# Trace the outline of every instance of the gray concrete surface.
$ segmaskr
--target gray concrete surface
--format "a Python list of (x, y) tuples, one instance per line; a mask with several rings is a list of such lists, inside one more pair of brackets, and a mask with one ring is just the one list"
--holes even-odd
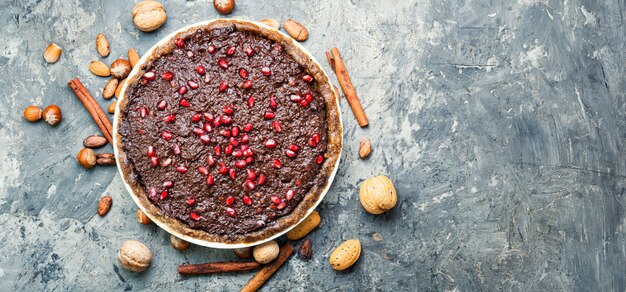
[[(336, 45), (341, 50), (372, 124), (367, 130), (358, 127), (345, 100), (341, 100), (345, 131), (345, 149), (337, 178), (319, 209), (324, 221), (312, 235), (315, 257), (307, 263), (293, 257), (263, 288), (267, 291), (417, 291), (624, 291), (626, 287), (625, 182), (626, 50), (625, 1), (544, 0), (282, 1), (239, 1), (233, 16), (256, 20), (271, 17), (282, 20), (292, 17), (309, 27), (311, 35), (305, 46), (320, 60), (324, 60), (324, 50)], [(65, 84), (76, 75), (97, 95), (107, 80), (89, 74), (88, 61), (98, 58), (94, 45), (95, 34), (102, 32), (109, 36), (112, 52), (107, 64), (133, 46), (141, 53), (165, 35), (186, 24), (218, 17), (208, 1), (165, 1), (169, 21), (155, 33), (141, 33), (133, 27), (129, 12), (136, 1), (6, 0), (0, 3), (0, 236), (0, 291), (238, 290), (254, 273), (225, 274), (202, 277), (180, 277), (176, 272), (177, 264), (235, 259), (232, 253), (195, 246), (182, 254), (169, 247), (167, 233), (154, 226), (141, 226), (135, 220), (135, 208), (113, 166), (84, 171), (74, 159), (84, 137), (99, 130)], [(398, 207), (386, 214), (375, 217), (364, 212), (358, 202), (358, 184), (368, 177), (385, 173), (395, 182), (399, 196)], [(120, 268), (114, 254), (124, 239), (145, 241), (155, 254), (151, 269), (139, 275)], [(348, 238), (360, 238), (364, 253), (356, 266), (345, 272), (334, 272), (326, 261), (333, 248)], [(57, 103), (63, 109), (64, 121), (57, 127), (26, 123), (21, 115), (24, 106)], [(65, 48), (59, 63), (47, 65), (40, 54), (50, 40)], [(98, 198), (105, 193), (115, 198), (111, 212), (103, 219), (95, 214)], [(357, 159), (358, 141), (369, 136), (376, 149), (367, 161)]]

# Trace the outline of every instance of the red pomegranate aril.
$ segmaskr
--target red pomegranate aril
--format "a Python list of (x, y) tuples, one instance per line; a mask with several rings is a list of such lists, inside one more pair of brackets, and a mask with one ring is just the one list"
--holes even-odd
[(164, 130), (163, 132), (162, 130), (161, 137), (167, 141), (168, 141), (172, 138), (173, 134), (170, 132), (166, 130)]
[(200, 136), (200, 139), (202, 143), (206, 145), (210, 144), (211, 140), (210, 136), (208, 134), (204, 134)]
[(268, 120), (270, 119), (273, 119), (275, 117), (275, 113), (273, 112), (268, 112), (270, 111), (266, 112), (265, 111), (264, 118)]
[(221, 147), (222, 146), (218, 145), (214, 147), (214, 153), (217, 155), (215, 156), (220, 156), (221, 154)]
[(224, 82), (221, 82), (219, 86), (219, 90), (220, 92), (224, 92), (228, 87), (228, 83), (226, 81), (222, 81)]
[(273, 163), (273, 167), (278, 169), (282, 168), (282, 166), (281, 162), (277, 159), (275, 159)]
[(176, 145), (174, 145), (172, 150), (175, 156), (176, 155), (180, 155), (181, 153), (181, 151), (180, 146)]
[(198, 65), (196, 68), (197, 73), (201, 75), (205, 75), (206, 72), (204, 67), (202, 65)]
[(232, 107), (227, 105), (227, 106), (224, 107), (222, 111), (223, 111), (224, 114), (229, 115), (233, 115), (234, 113), (234, 111)]
[(288, 200), (288, 201), (292, 199), (294, 197), (295, 193), (293, 190), (288, 190), (286, 193), (286, 200)]
[(245, 205), (249, 205), (248, 206), (252, 204), (252, 201), (249, 196), (245, 195), (244, 195), (242, 199), (242, 200)]
[(218, 62), (218, 64), (221, 68), (226, 69), (228, 68), (228, 62), (224, 59), (219, 59)]
[(293, 151), (295, 152), (299, 151), (300, 147), (294, 144), (291, 144), (288, 148), (288, 149)]
[(229, 140), (229, 142), (231, 145), (237, 147), (235, 146), (239, 146), (239, 142), (233, 137), (232, 136)]
[(226, 55), (228, 56), (232, 56), (234, 55), (236, 51), (236, 47), (231, 47), (227, 50)]
[(157, 157), (151, 157), (150, 159), (151, 163), (153, 166), (157, 166), (159, 165), (159, 161)]
[(204, 131), (207, 132), (212, 132), (212, 126), (208, 123), (204, 123), (203, 126)]
[(308, 106), (308, 102), (306, 100), (302, 100), (301, 99), (300, 104), (302, 107), (306, 107)]
[(192, 122), (198, 122), (202, 119), (202, 115), (198, 113), (195, 113), (191, 118)]
[(197, 213), (193, 212), (190, 213), (190, 218), (194, 220), (195, 221), (199, 221), (201, 219), (199, 215)]
[(314, 140), (313, 138), (309, 138), (308, 142), (309, 146), (312, 146), (310, 147), (314, 148), (318, 145), (317, 144)]
[(297, 153), (291, 150), (286, 150), (286, 155), (291, 158), (295, 158), (297, 155)]
[(303, 184), (302, 183), (300, 179), (297, 179), (296, 182), (296, 186), (299, 187)]
[(231, 205), (235, 202), (235, 198), (231, 196), (227, 197), (226, 201), (226, 205)]
[(307, 74), (303, 76), (302, 79), (304, 81), (307, 83), (310, 83), (313, 79), (314, 78), (310, 75)]
[(188, 90), (186, 86), (181, 86), (178, 91), (179, 94), (181, 95), (185, 94)]
[(254, 181), (255, 180), (257, 176), (253, 169), (247, 169), (246, 172), (247, 170), (248, 179), (252, 181)]
[(144, 77), (142, 77), (140, 81), (140, 83), (142, 86), (146, 86), (148, 84), (149, 80), (148, 80)]
[(213, 174), (209, 174), (206, 179), (206, 182), (208, 186), (213, 185), (214, 181), (214, 177)]
[(250, 191), (254, 189), (255, 185), (253, 181), (247, 180), (244, 184), (246, 188), (246, 189)]
[(246, 157), (251, 157), (255, 154), (254, 153), (251, 149), (246, 149), (242, 151), (242, 154)]
[(254, 158), (252, 157), (247, 157), (245, 160), (246, 164), (250, 164), (254, 162)]
[(240, 168), (241, 168), (245, 167), (246, 163), (244, 160), (237, 160), (235, 163), (235, 167)]
[(176, 171), (182, 174), (185, 174), (188, 170), (188, 168), (187, 167), (183, 165), (179, 165), (176, 169)]
[(224, 116), (220, 117), (220, 123), (223, 125), (230, 125), (232, 122), (232, 118), (229, 116)]
[(169, 188), (173, 187), (174, 184), (173, 181), (169, 180), (167, 180), (163, 182), (163, 187), (165, 188)]
[(170, 158), (165, 159), (162, 163), (161, 161), (161, 166), (164, 167), (166, 167), (170, 165), (172, 161), (172, 159)]
[(216, 49), (215, 46), (211, 45), (209, 47), (208, 45), (207, 51), (211, 54), (215, 53)]
[(236, 217), (236, 213), (235, 209), (228, 207), (226, 208), (226, 212), (229, 216), (233, 217)]
[(181, 99), (179, 103), (179, 105), (185, 107), (189, 107), (190, 105), (190, 103), (185, 99)]
[(252, 130), (253, 129), (253, 125), (249, 123), (245, 125), (244, 124), (243, 130), (246, 132), (248, 132)]
[(210, 122), (214, 120), (214, 116), (212, 114), (208, 113), (204, 113), (203, 115), (206, 121)]
[(238, 158), (243, 156), (243, 154), (241, 150), (233, 150), (232, 155), (234, 157)]
[(240, 68), (239, 70), (239, 74), (241, 78), (246, 78), (248, 77), (248, 73), (247, 70), (243, 69), (245, 68)]
[(200, 86), (199, 85), (197, 82), (190, 80), (188, 82), (187, 80), (187, 85), (192, 89), (196, 89)]
[(140, 109), (139, 107), (140, 116), (141, 118), (145, 118), (147, 115), (147, 109), (145, 107), (141, 107)]
[(272, 202), (276, 204), (280, 204), (281, 203), (281, 199), (277, 196), (271, 196), (270, 198)]
[(204, 175), (208, 175), (209, 173), (208, 169), (204, 166), (200, 166), (199, 168), (198, 166), (198, 172)]
[(311, 137), (316, 144), (320, 142), (320, 135), (318, 133), (314, 133)]
[(156, 75), (154, 72), (150, 71), (145, 73), (144, 72), (143, 78), (144, 78), (149, 81), (151, 81), (155, 79)]
[(278, 121), (274, 121), (273, 120), (272, 125), (277, 132), (281, 132), (282, 130), (280, 123)]
[(235, 126), (231, 129), (232, 136), (234, 137), (238, 136), (240, 132), (239, 127)]
[(204, 134), (204, 130), (201, 128), (195, 127), (193, 130), (193, 132), (195, 135), (200, 136)]
[(280, 210), (285, 208), (286, 207), (286, 203), (284, 202), (282, 202), (276, 206), (276, 209)]
[(233, 150), (233, 146), (231, 145), (229, 145), (225, 148), (224, 153), (227, 155), (231, 155)]
[(249, 108), (252, 108), (254, 105), (254, 101), (255, 101), (254, 97), (249, 97), (247, 103)]
[(155, 198), (156, 196), (156, 192), (157, 192), (155, 188), (150, 188), (149, 192), (149, 196), (152, 198)]
[(302, 97), (296, 94), (292, 94), (291, 96), (290, 94), (290, 100), (293, 102), (300, 102), (302, 99)]
[(212, 122), (213, 126), (215, 127), (219, 127), (221, 124), (219, 117), (215, 119)]
[(220, 129), (219, 134), (225, 137), (230, 137), (232, 135), (230, 130), (224, 129), (222, 130), (221, 131)]
[(229, 177), (232, 179), (230, 180), (234, 180), (236, 176), (236, 173), (235, 169), (230, 169), (229, 172)]
[(266, 76), (272, 75), (271, 74), (271, 69), (269, 67), (265, 66), (266, 67), (262, 67), (261, 70), (262, 74)]
[(252, 82), (251, 80), (247, 80), (245, 81), (244, 81), (243, 85), (242, 85), (244, 89), (250, 89), (252, 86)]
[(171, 123), (175, 121), (175, 116), (176, 115), (172, 114), (167, 116), (163, 119), (165, 121), (163, 122), (170, 123)]
[(246, 134), (244, 135), (243, 135), (240, 141), (243, 144), (247, 144), (249, 141), (250, 137)]
[(306, 93), (304, 97), (304, 100), (308, 103), (310, 103), (312, 101), (313, 97), (314, 96), (310, 93)]
[(260, 174), (258, 177), (257, 184), (260, 185), (264, 184), (266, 178), (264, 174)]
[(271, 149), (275, 147), (277, 145), (276, 141), (272, 139), (268, 139), (265, 143), (265, 146)]
[(322, 155), (318, 155), (316, 161), (316, 162), (318, 165), (322, 164), (322, 163), (324, 159)]
[(219, 164), (218, 173), (222, 174), (226, 174), (228, 173), (228, 169), (223, 162), (219, 162)]
[(246, 53), (248, 57), (252, 57), (253, 56), (255, 52), (252, 48), (248, 47), (245, 48), (245, 53)]
[(174, 74), (168, 71), (162, 74), (162, 78), (168, 81), (169, 81), (173, 80)]
[(185, 200), (187, 201), (186, 202), (188, 206), (192, 206), (195, 205), (196, 201), (196, 199), (194, 198), (189, 198)]
[(147, 149), (147, 156), (150, 157), (154, 157), (156, 156), (156, 152), (153, 146), (148, 146)]
[(277, 103), (276, 103), (274, 95), (271, 95), (270, 98), (270, 106), (273, 110), (274, 109), (277, 107)]
[(158, 102), (157, 107), (158, 110), (164, 110), (166, 108), (167, 104), (167, 102), (163, 100), (162, 100)]
[(176, 45), (180, 48), (182, 48), (184, 45), (184, 40), (181, 38), (176, 38), (174, 42), (175, 42)]
[(162, 191), (160, 195), (160, 199), (163, 200), (167, 198), (168, 196), (168, 192), (169, 191), (165, 190), (163, 191)]
[(212, 155), (209, 154), (207, 158), (207, 162), (209, 165), (210, 166), (214, 166), (216, 162)]

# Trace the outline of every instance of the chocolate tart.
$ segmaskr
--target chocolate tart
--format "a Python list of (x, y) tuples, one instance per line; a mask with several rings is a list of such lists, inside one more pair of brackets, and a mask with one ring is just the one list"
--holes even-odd
[(114, 123), (114, 146), (118, 168), (133, 199), (152, 221), (175, 236), (200, 245), (221, 248), (236, 248), (258, 244), (279, 236), (294, 227), (313, 211), (328, 190), (337, 170), (342, 147), (342, 129), (337, 94), (322, 68), (304, 48), (286, 35), (263, 24), (243, 20), (221, 19), (191, 25), (166, 37), (147, 52), (130, 74), (118, 102)]

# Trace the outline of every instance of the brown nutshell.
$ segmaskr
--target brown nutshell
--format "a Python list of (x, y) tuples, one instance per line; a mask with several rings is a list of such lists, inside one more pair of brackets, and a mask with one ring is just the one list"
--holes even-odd
[(189, 249), (191, 245), (192, 244), (188, 242), (173, 235), (170, 235), (170, 243), (175, 250), (182, 251)]
[(366, 138), (362, 140), (361, 139), (359, 146), (359, 156), (362, 160), (363, 159), (367, 158), (370, 154), (372, 150), (372, 146), (370, 140)]
[(62, 52), (62, 48), (56, 44), (54, 43), (50, 43), (44, 52), (43, 56), (46, 62), (49, 63), (54, 63), (58, 61)]
[(138, 208), (137, 213), (138, 222), (144, 225), (148, 225), (148, 224), (152, 223), (151, 219), (147, 217), (144, 212), (140, 209), (139, 210)]
[(213, 3), (214, 7), (218, 13), (225, 15), (231, 13), (235, 6), (235, 0), (214, 0)]
[(251, 247), (247, 247), (245, 248), (241, 248), (233, 250), (234, 254), (238, 257), (243, 259), (247, 259), (251, 257), (252, 255), (252, 249)]
[(103, 196), (99, 201), (97, 212), (99, 216), (105, 216), (108, 212), (109, 211), (112, 204), (112, 198), (109, 196)]
[(61, 122), (62, 118), (62, 113), (60, 108), (56, 105), (50, 105), (44, 109), (42, 113), (42, 118), (43, 116), (44, 121), (52, 126), (56, 126), (57, 125)]
[(87, 169), (93, 168), (96, 164), (96, 156), (93, 150), (89, 148), (84, 148), (79, 151), (79, 152), (77, 156), (77, 160), (81, 166), (82, 166)]
[(112, 76), (118, 79), (125, 79), (129, 74), (131, 70), (131, 66), (129, 62), (126, 60), (122, 59), (118, 59), (111, 64), (110, 68), (110, 72)]
[(42, 117), (42, 111), (39, 107), (31, 105), (31, 106), (26, 107), (24, 110), (23, 115), (26, 120), (30, 122), (35, 122), (39, 121)]

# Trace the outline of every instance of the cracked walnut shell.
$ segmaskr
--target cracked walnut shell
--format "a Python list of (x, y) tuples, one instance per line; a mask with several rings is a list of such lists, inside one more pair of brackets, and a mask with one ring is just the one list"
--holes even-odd
[(360, 185), (359, 199), (364, 209), (371, 214), (380, 214), (391, 209), (396, 205), (397, 199), (396, 189), (391, 181), (388, 177), (381, 175), (366, 180)]

